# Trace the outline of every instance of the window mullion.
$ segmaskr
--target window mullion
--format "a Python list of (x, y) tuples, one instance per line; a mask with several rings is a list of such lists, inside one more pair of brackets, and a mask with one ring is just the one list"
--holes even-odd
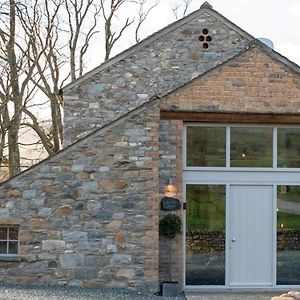
[(277, 147), (278, 149), (277, 144), (277, 127), (274, 127), (273, 130), (273, 168), (277, 168)]
[(11, 228), (7, 227), (7, 254), (9, 254), (9, 229)]
[(230, 166), (230, 127), (228, 126), (226, 126), (226, 168), (229, 168)]

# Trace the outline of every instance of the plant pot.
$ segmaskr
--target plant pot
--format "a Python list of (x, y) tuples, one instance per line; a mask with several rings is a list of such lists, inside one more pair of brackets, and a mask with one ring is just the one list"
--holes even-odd
[(175, 297), (181, 294), (181, 290), (178, 282), (163, 282), (162, 285), (162, 296), (167, 297)]

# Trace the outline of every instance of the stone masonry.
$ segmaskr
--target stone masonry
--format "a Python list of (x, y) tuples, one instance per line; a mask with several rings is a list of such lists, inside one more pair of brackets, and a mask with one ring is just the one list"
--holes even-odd
[[(93, 72), (93, 76), (87, 76), (74, 85), (67, 86), (64, 90), (65, 127), (64, 128), (65, 144), (68, 145), (79, 139), (95, 129), (113, 120), (145, 102), (151, 95), (163, 95), (181, 86), (199, 75), (233, 57), (247, 47), (251, 38), (248, 34), (242, 34), (227, 20), (211, 9), (203, 8), (155, 34), (133, 48), (130, 54), (123, 56), (114, 63), (105, 63), (97, 73)], [(204, 28), (207, 28), (212, 38), (209, 48), (203, 49), (199, 38)], [(223, 22), (228, 23), (226, 27)]]
[(0, 280), (8, 283), (66, 285), (93, 287), (107, 286), (125, 287), (158, 291), (158, 214), (159, 204), (158, 169), (159, 165), (158, 154), (158, 135), (159, 113), (158, 100), (152, 100), (147, 104), (98, 131), (0, 186), (0, 224), (19, 224), (21, 262), (0, 262)]
[[(166, 190), (166, 185), (169, 179), (172, 179), (172, 183), (177, 189), (176, 196), (182, 203), (182, 134), (183, 122), (180, 120), (161, 120), (160, 123), (159, 132), (160, 136), (159, 141), (160, 166), (159, 171), (160, 193), (160, 200), (164, 197)], [(182, 247), (182, 234), (177, 234), (173, 242), (161, 235), (159, 239), (160, 246), (159, 259), (159, 277), (161, 282), (173, 280), (182, 283), (183, 262)], [(160, 211), (160, 218), (171, 212), (166, 212)], [(181, 218), (183, 212), (182, 208), (176, 212)], [(171, 262), (170, 261), (170, 250), (172, 251)]]

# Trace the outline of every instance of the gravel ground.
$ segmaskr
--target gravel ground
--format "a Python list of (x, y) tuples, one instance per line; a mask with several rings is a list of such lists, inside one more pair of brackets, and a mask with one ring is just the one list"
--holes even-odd
[(0, 300), (36, 300), (40, 299), (45, 300), (91, 300), (95, 299), (100, 300), (165, 300), (169, 299), (176, 300), (182, 300), (186, 299), (184, 296), (180, 297), (173, 297), (171, 298), (139, 293), (123, 289), (89, 289), (72, 287), (40, 287), (8, 286), (0, 285)]

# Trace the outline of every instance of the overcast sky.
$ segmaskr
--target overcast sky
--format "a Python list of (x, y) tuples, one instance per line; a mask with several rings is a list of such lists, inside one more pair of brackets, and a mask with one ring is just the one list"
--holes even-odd
[[(213, 7), (216, 10), (237, 25), (255, 37), (263, 37), (268, 38), (273, 41), (275, 50), (300, 65), (300, 0), (210, 0), (209, 2)], [(175, 20), (169, 5), (176, 0), (161, 0), (161, 4), (153, 11), (149, 17), (148, 21), (143, 28), (144, 35), (148, 35), (164, 27)], [(200, 0), (193, 0), (190, 8), (190, 12), (199, 8), (206, 1)], [(125, 37), (118, 47), (118, 52), (125, 49), (129, 46), (126, 41), (130, 40)]]
[(274, 44), (274, 49), (298, 64), (300, 64), (300, 0), (218, 0), (211, 0), (210, 2), (214, 8), (236, 24), (251, 34), (256, 37), (265, 37), (271, 39)]

